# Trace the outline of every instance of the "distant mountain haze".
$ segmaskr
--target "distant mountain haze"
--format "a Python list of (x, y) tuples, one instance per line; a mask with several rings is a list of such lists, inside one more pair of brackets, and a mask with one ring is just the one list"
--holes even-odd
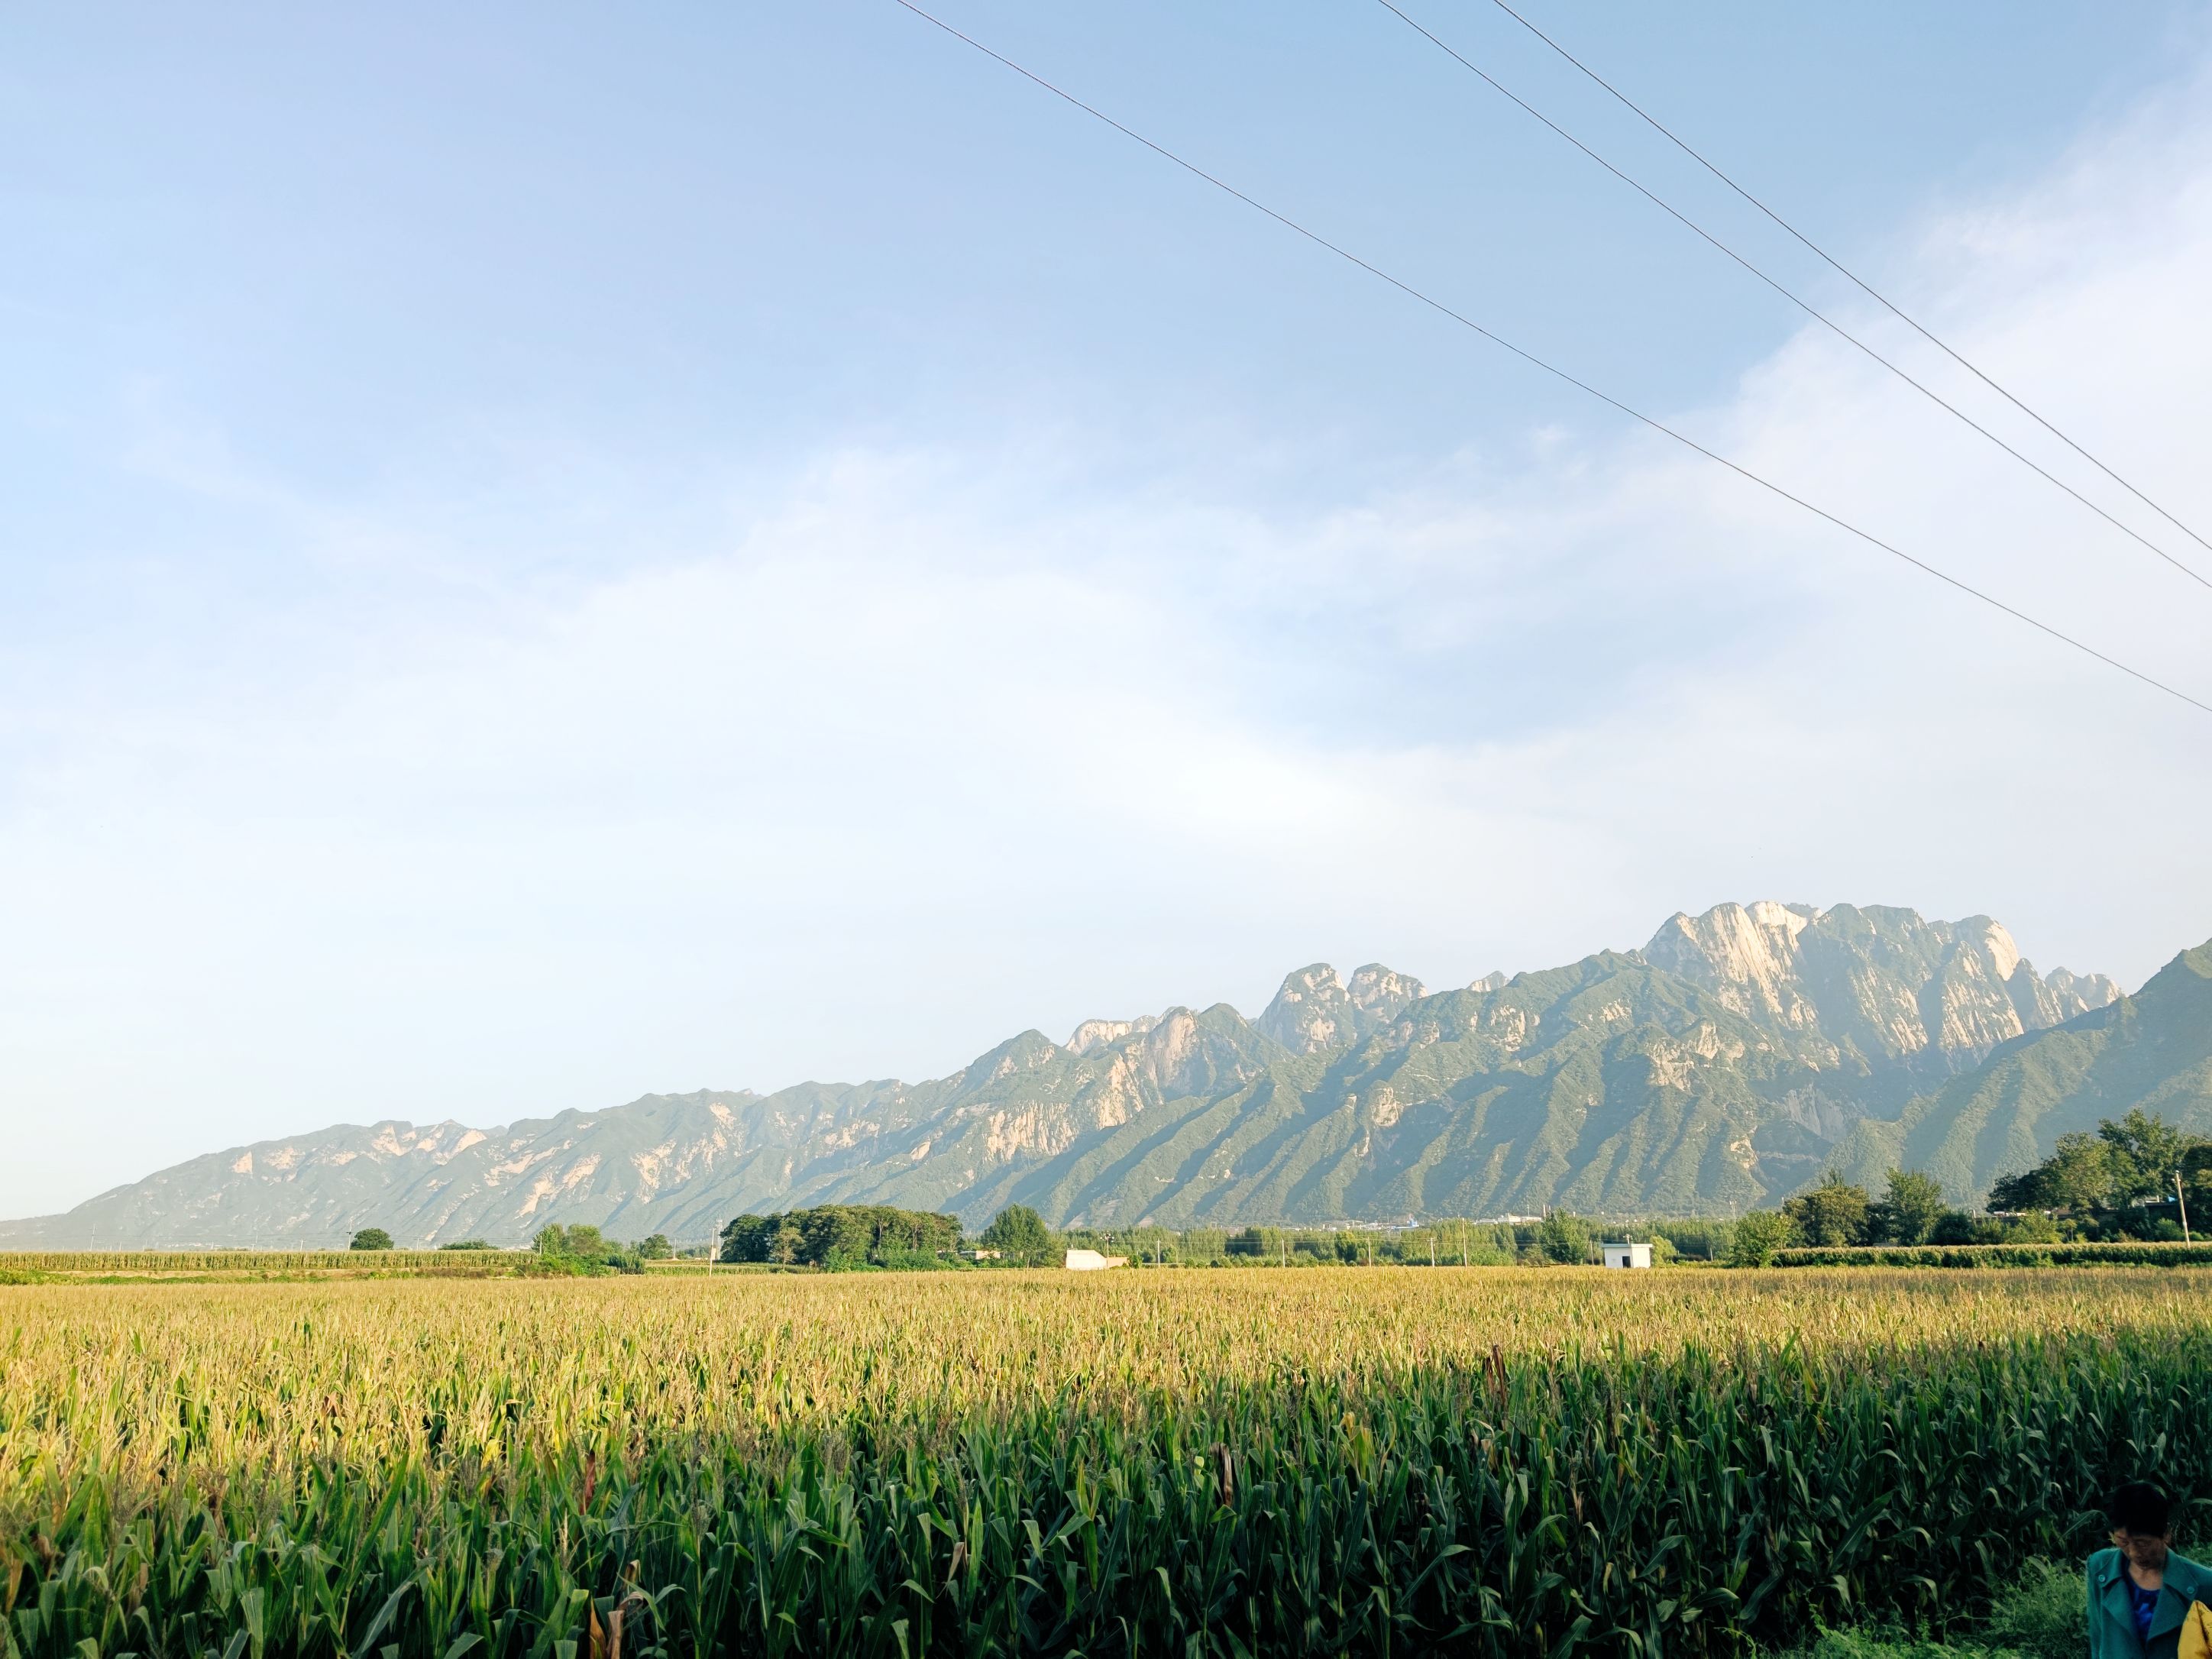
[(2212, 946), (2184, 954), (2130, 1000), (2102, 975), (2036, 971), (1995, 921), (1930, 921), (1907, 909), (1759, 903), (1672, 916), (1643, 949), (1437, 992), (1377, 963), (1344, 977), (1323, 963), (1294, 970), (1256, 1020), (1228, 1006), (1083, 1022), (1063, 1044), (1025, 1030), (946, 1079), (661, 1096), (486, 1130), (454, 1123), (342, 1126), (210, 1154), (110, 1191), (62, 1215), (0, 1224), (0, 1248), (326, 1247), (372, 1224), (418, 1246), (471, 1237), (517, 1243), (549, 1222), (593, 1222), (615, 1235), (704, 1241), (733, 1215), (837, 1201), (954, 1212), (974, 1227), (1016, 1201), (1063, 1225), (1318, 1224), (1571, 1209), (1601, 1213), (1735, 1212), (1775, 1202), (1833, 1166), (1875, 1177), (1893, 1160), (1930, 1169), (1960, 1200), (2047, 1151), (2057, 1133), (2144, 1103), (2191, 1127), (2212, 1127)]
[(2131, 997), (2124, 997), (2056, 1027), (2031, 1032), (1999, 1047), (1984, 1065), (1908, 1105), (1895, 1121), (1869, 1120), (1858, 1124), (1837, 1152), (1838, 1169), (1856, 1178), (1899, 1164), (1927, 1170), (1955, 1193), (1984, 1194), (1996, 1177), (2039, 1162), (2062, 1133), (2092, 1131), (2101, 1120), (2118, 1118), (2137, 1107), (2198, 1133), (2212, 1130), (2212, 942), (2178, 956)]

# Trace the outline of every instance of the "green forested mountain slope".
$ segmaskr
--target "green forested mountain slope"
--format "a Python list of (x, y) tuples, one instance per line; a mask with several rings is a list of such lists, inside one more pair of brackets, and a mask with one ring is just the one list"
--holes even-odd
[(1673, 917), (1644, 948), (1437, 993), (1376, 963), (1342, 979), (1324, 963), (1294, 971), (1256, 1020), (1227, 1006), (1084, 1023), (1064, 1044), (1027, 1030), (945, 1079), (661, 1097), (488, 1130), (390, 1121), (225, 1150), (116, 1189), (64, 1215), (0, 1225), (0, 1245), (325, 1244), (374, 1224), (410, 1243), (472, 1237), (517, 1242), (549, 1221), (596, 1223), (620, 1235), (704, 1239), (732, 1214), (845, 1200), (956, 1212), (976, 1224), (1017, 1200), (1060, 1224), (1310, 1222), (1531, 1212), (1553, 1204), (1603, 1212), (1732, 1209), (1774, 1200), (1871, 1139), (1862, 1125), (1972, 1069), (1994, 1049), (2112, 1002), (2118, 988), (2094, 976), (2036, 973), (1994, 921), (1930, 922), (1907, 910), (1760, 904)]
[(2135, 995), (2004, 1044), (1979, 1068), (1908, 1104), (1896, 1121), (1863, 1123), (1838, 1148), (1836, 1165), (1853, 1179), (1876, 1179), (1890, 1167), (1916, 1168), (1935, 1175), (1956, 1200), (1980, 1201), (1997, 1176), (2027, 1169), (2049, 1154), (2059, 1134), (2093, 1129), (2138, 1107), (2197, 1133), (2212, 1132), (2212, 941), (2179, 955)]

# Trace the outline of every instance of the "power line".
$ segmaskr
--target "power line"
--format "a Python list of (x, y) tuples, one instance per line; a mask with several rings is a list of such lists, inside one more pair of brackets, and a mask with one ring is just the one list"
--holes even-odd
[(1209, 185), (1525, 362), (1750, 482), (1948, 586), (2128, 676), (2210, 715), (2212, 704), (2143, 672), (2036, 618), (1798, 495), (1495, 333), (1465, 315), (1249, 195), (980, 41), (909, 0), (894, 0), (900, 7)]
[(1800, 230), (1503, 0), (1492, 1), (1522, 26), (1852, 284), (2159, 515), (2209, 551), (2212, 543), (2172, 514), (1826, 252)]
[(1376, 3), (1601, 167), (1634, 190), (1762, 283), (1909, 386), (2110, 525), (2201, 585), (2212, 589), (2212, 580), (2158, 545), (2061, 479), (1889, 359), (1526, 101), (1389, 0), (1376, 0)]

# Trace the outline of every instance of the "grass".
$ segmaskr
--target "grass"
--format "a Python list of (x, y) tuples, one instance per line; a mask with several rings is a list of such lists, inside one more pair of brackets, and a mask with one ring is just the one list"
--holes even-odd
[(1948, 1641), (1918, 1637), (1892, 1628), (1825, 1631), (1784, 1659), (2079, 1659), (2086, 1647), (2085, 1620), (2086, 1585), (2082, 1570), (2069, 1564), (2030, 1561), (2015, 1582), (1999, 1591), (1990, 1614)]
[(2097, 1540), (2083, 1498), (2138, 1471), (2212, 1468), (2212, 1275), (2191, 1269), (1639, 1274), (1421, 1268), (1352, 1273), (648, 1274), (627, 1279), (21, 1286), (0, 1292), (0, 1645), (8, 1655), (376, 1656), (376, 1659), (588, 1659), (643, 1654), (1747, 1654), (1826, 1626), (1990, 1643), (1990, 1592), (2036, 1559), (2076, 1556)]

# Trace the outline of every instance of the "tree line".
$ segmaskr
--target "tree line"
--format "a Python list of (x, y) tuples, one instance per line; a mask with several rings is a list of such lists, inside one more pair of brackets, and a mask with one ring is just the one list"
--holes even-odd
[(720, 1234), (720, 1261), (734, 1263), (771, 1263), (830, 1268), (936, 1265), (956, 1255), (964, 1231), (958, 1217), (881, 1206), (830, 1205), (766, 1215), (745, 1214), (732, 1219)]
[[(641, 1272), (646, 1261), (670, 1259), (675, 1252), (666, 1235), (657, 1233), (628, 1244), (605, 1237), (599, 1227), (589, 1224), (551, 1224), (541, 1228), (534, 1237), (530, 1248), (538, 1271), (575, 1273)], [(356, 1252), (386, 1252), (396, 1249), (389, 1230), (369, 1226), (355, 1233), (348, 1248)], [(436, 1247), (443, 1252), (486, 1251), (493, 1248), (487, 1240), (474, 1238), (447, 1242)]]
[(2138, 1108), (2119, 1119), (2101, 1121), (2094, 1131), (2062, 1134), (2049, 1158), (1993, 1182), (1986, 1212), (1977, 1215), (1948, 1205), (1939, 1182), (1923, 1172), (1892, 1170), (1880, 1198), (1834, 1173), (1774, 1211), (1753, 1212), (1735, 1224), (1729, 1257), (1737, 1265), (1763, 1265), (1785, 1247), (2182, 1241), (2191, 1235), (2190, 1216), (2212, 1217), (2212, 1139), (2189, 1133)]

